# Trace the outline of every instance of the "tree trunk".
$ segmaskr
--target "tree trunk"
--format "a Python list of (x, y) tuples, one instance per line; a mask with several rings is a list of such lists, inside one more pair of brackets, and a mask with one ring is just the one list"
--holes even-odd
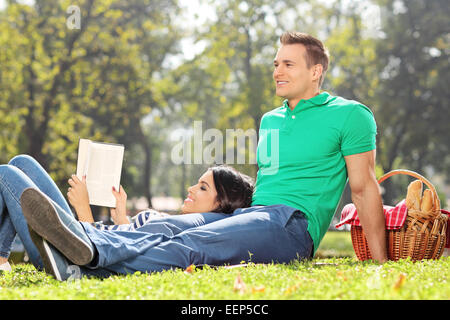
[(151, 180), (152, 155), (151, 145), (148, 143), (146, 138), (142, 131), (142, 129), (139, 124), (137, 131), (138, 130), (139, 143), (143, 150), (145, 155), (144, 170), (142, 177), (142, 179), (144, 190), (143, 189), (144, 195), (148, 202), (148, 205), (151, 209), (152, 205)]

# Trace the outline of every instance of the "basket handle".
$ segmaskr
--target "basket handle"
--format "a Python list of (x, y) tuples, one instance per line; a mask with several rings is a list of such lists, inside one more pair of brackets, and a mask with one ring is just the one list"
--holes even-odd
[(379, 184), (388, 178), (394, 175), (401, 174), (408, 175), (416, 178), (420, 180), (430, 189), (432, 193), (434, 198), (434, 202), (436, 205), (436, 211), (440, 213), (441, 210), (440, 201), (435, 188), (431, 182), (421, 175), (413, 171), (404, 169), (396, 169), (398, 170), (393, 170), (385, 174), (377, 180)]

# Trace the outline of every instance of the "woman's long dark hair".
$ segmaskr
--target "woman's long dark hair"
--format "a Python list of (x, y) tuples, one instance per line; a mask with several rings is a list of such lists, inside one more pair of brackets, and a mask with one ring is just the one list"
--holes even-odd
[(220, 206), (213, 211), (215, 212), (230, 213), (239, 208), (245, 208), (251, 206), (254, 187), (253, 180), (248, 176), (227, 165), (222, 165), (209, 168), (213, 174), (214, 182), (217, 193), (217, 200)]

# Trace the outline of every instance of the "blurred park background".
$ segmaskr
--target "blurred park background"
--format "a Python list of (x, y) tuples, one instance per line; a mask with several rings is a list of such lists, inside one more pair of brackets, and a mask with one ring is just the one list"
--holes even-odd
[[(15, 154), (31, 154), (47, 169), (63, 193), (67, 192), (67, 179), (75, 170), (79, 138), (124, 144), (126, 149), (121, 183), (127, 191), (131, 214), (148, 206), (167, 211), (177, 211), (187, 190), (212, 163), (190, 164), (173, 164), (171, 152), (180, 139), (192, 135), (194, 121), (202, 121), (202, 131), (213, 128), (225, 133), (226, 129), (257, 130), (262, 114), (282, 104), (282, 99), (276, 97), (272, 77), (274, 59), (282, 31), (293, 30), (309, 33), (323, 40), (331, 53), (331, 63), (322, 90), (364, 103), (374, 111), (378, 126), (377, 147), (377, 176), (394, 169), (403, 168), (415, 171), (427, 177), (436, 186), (444, 208), (450, 196), (449, 115), (450, 6), (448, 0), (316, 0), (304, 1), (250, 0), (246, 1), (130, 0), (0, 0), (0, 162), (7, 163)], [(404, 197), (410, 178), (397, 176), (383, 183), (385, 204), (392, 204)], [(255, 164), (231, 162), (233, 166), (255, 178), (257, 169)], [(235, 150), (250, 157), (252, 150), (248, 145), (242, 150)], [(346, 189), (341, 204), (352, 202)]]

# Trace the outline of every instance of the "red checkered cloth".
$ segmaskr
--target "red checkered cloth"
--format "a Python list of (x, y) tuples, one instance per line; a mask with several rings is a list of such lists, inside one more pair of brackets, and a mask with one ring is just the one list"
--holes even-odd
[[(386, 229), (392, 230), (399, 229), (402, 227), (406, 219), (407, 213), (407, 208), (404, 199), (394, 207), (385, 205), (383, 207), (386, 223)], [(345, 206), (341, 212), (341, 218), (339, 222), (335, 227), (338, 228), (346, 224), (360, 226), (360, 222), (358, 217), (356, 208), (354, 204), (350, 203)], [(445, 247), (450, 249), (450, 212), (446, 210), (441, 210), (441, 212), (449, 217), (446, 232), (446, 243)]]
[[(394, 207), (385, 205), (383, 207), (386, 223), (386, 228), (390, 230), (400, 229), (403, 225), (405, 221), (407, 214), (407, 208), (404, 200), (403, 200)], [(352, 203), (346, 205), (343, 209), (341, 213), (341, 218), (338, 224), (336, 224), (336, 228), (340, 227), (345, 224), (349, 224), (353, 225), (360, 226), (360, 222), (358, 217), (356, 208), (354, 204)]]

